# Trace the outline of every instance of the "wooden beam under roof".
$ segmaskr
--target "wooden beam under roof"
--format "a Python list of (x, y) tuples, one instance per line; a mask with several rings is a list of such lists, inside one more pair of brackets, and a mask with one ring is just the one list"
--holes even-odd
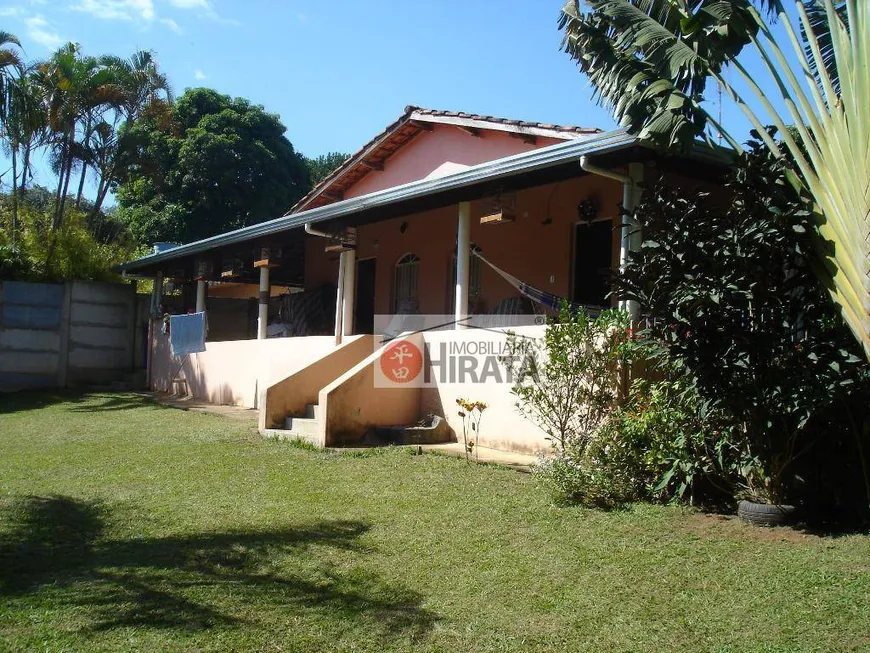
[(428, 122), (417, 120), (409, 120), (409, 124), (410, 124), (424, 131), (430, 132), (434, 130), (434, 126)]
[(364, 160), (359, 161), (361, 165), (371, 170), (380, 171), (384, 170), (384, 161), (377, 162), (369, 160)]
[(473, 136), (478, 138), (482, 138), (482, 130), (475, 127), (471, 127), (463, 125), (454, 125), (459, 129)]
[(336, 201), (342, 201), (344, 198), (344, 194), (341, 192), (326, 190), (319, 194), (324, 198)]
[(508, 132), (511, 137), (519, 139), (528, 144), (537, 144), (537, 137), (533, 134), (526, 133), (520, 132)]

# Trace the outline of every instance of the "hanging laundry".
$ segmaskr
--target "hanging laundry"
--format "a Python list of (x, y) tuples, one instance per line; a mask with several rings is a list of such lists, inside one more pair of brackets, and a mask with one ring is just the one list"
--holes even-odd
[(170, 316), (170, 342), (173, 356), (178, 356), (205, 351), (205, 312)]

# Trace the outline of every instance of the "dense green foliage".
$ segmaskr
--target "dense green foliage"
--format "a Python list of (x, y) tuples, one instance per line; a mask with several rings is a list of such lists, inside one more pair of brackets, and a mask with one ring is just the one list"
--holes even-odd
[(309, 175), (309, 179), (312, 186), (317, 184), (347, 160), (351, 155), (338, 152), (331, 152), (314, 158), (305, 157), (305, 163), (307, 167)]
[(725, 434), (719, 415), (705, 410), (696, 389), (677, 375), (674, 380), (666, 379), (652, 381), (641, 378), (634, 379), (625, 401), (611, 414), (599, 437), (601, 471), (612, 476), (627, 476), (630, 480), (630, 499), (662, 500), (681, 499), (695, 503), (696, 486), (701, 485), (702, 490), (724, 485), (725, 494), (732, 490), (740, 453)]
[(727, 426), (721, 437), (729, 437), (740, 454), (740, 475), (753, 495), (778, 502), (800, 496), (802, 458), (845, 439), (867, 447), (867, 434), (860, 433), (870, 405), (870, 368), (844, 325), (837, 309), (812, 269), (813, 219), (809, 202), (787, 182), (783, 164), (771, 157), (758, 141), (753, 141), (728, 180), (725, 197), (674, 189), (664, 184), (653, 185), (635, 214), (643, 230), (643, 244), (615, 282), (618, 296), (638, 300), (649, 322), (644, 334), (670, 373), (689, 382), (701, 398), (700, 412), (716, 411)]
[[(567, 0), (560, 17), (564, 49), (588, 77), (598, 100), (612, 110), (619, 123), (659, 147), (687, 150), (718, 132), (736, 152), (742, 152), (741, 138), (733, 136), (712, 116), (704, 93), (711, 82), (748, 118), (768, 152), (783, 163), (791, 183), (804, 189), (814, 202), (806, 207), (817, 213), (804, 254), (816, 258), (815, 271), (840, 309), (844, 321), (863, 348), (866, 360), (870, 361), (870, 151), (868, 147), (870, 87), (870, 3), (851, 0), (798, 0), (790, 4), (775, 0)], [(779, 141), (763, 127), (769, 123), (779, 130)], [(796, 228), (809, 222), (802, 213), (795, 224)], [(751, 57), (758, 57), (751, 70), (746, 66)]]
[(291, 651), (464, 652), (754, 651), (770, 653), (863, 650), (870, 627), (868, 536), (825, 538), (779, 529), (764, 532), (723, 517), (699, 514), (685, 508), (639, 504), (619, 512), (553, 508), (526, 474), (434, 455), (412, 456), (405, 450), (380, 450), (365, 456), (306, 450), (258, 438), (253, 427), (215, 416), (158, 407), (130, 394), (0, 395), (0, 597), (1, 649), (13, 651)]
[(90, 202), (83, 202), (80, 209), (68, 205), (64, 210), (64, 217), (59, 226), (54, 228), (54, 194), (36, 185), (18, 194), (17, 229), (12, 231), (12, 196), (0, 194), (0, 280), (61, 281), (72, 279), (109, 281), (120, 279), (112, 270), (113, 266), (135, 256), (137, 249), (132, 237), (124, 224), (101, 211), (94, 214)]
[(130, 128), (129, 137), (135, 146), (125, 163), (117, 193), (120, 218), (129, 224), (137, 238), (146, 243), (160, 241), (189, 242), (280, 216), (309, 189), (308, 174), (303, 160), (284, 135), (286, 129), (277, 116), (241, 98), (232, 98), (209, 89), (190, 89), (177, 99), (170, 118), (146, 116)]

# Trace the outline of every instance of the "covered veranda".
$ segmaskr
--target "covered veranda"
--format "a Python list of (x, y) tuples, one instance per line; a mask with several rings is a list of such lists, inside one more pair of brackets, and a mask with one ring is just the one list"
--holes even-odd
[[(153, 304), (157, 306), (164, 281), (196, 283), (195, 311), (207, 311), (208, 284), (225, 281), (258, 285), (257, 339), (209, 343), (206, 351), (183, 364), (187, 392), (203, 400), (260, 408), (260, 430), (292, 426), (287, 417), (315, 432), (310, 439), (321, 444), (350, 443), (371, 425), (414, 423), (423, 413), (441, 413), (456, 428), (455, 418), (447, 414), (455, 396), (486, 395), (491, 405), (503, 407), (490, 445), (531, 452), (546, 447), (543, 435), (512, 412), (509, 397), (491, 396), (492, 389), (455, 387), (438, 391), (387, 390), (389, 397), (344, 376), (365, 375), (374, 348), (372, 315), (408, 312), (449, 314), (455, 323), (452, 338), (469, 338), (460, 331), (470, 312), (491, 312), (515, 290), (471, 255), (473, 248), (520, 278), (558, 295), (578, 300), (591, 289), (578, 282), (586, 256), (601, 263), (602, 255), (586, 251), (577, 230), (586, 227), (578, 209), (585, 202), (596, 204), (598, 215), (588, 223), (601, 224), (606, 243), (605, 265), (617, 267), (638, 238), (637, 230), (623, 220), (619, 206), (631, 208), (639, 196), (645, 171), (709, 181), (721, 172), (720, 162), (703, 151), (690, 158), (662, 158), (621, 131), (564, 143), (483, 164), (439, 178), (427, 179), (327, 205), (157, 253), (121, 266), (126, 274), (155, 278)], [(268, 340), (269, 302), (276, 285), (302, 295), (325, 286), (335, 288), (330, 333)], [(149, 380), (153, 389), (174, 391), (166, 346), (153, 328)], [(323, 390), (334, 395), (329, 409), (320, 400)]]

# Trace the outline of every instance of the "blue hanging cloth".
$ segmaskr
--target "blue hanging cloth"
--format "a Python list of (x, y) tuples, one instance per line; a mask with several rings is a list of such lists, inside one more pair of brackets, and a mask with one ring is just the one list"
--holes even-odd
[(173, 356), (180, 356), (205, 351), (205, 312), (170, 316), (170, 343)]

